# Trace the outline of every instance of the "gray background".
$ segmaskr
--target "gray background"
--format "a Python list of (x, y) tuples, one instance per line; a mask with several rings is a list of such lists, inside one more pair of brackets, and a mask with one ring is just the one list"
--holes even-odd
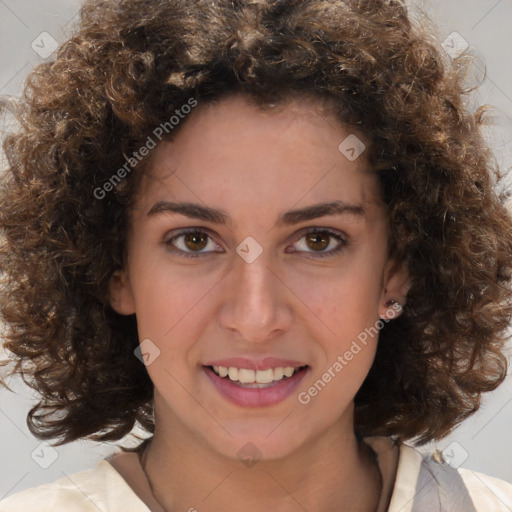
[[(488, 102), (495, 106), (495, 126), (485, 130), (502, 169), (511, 165), (512, 159), (512, 40), (510, 28), (512, 17), (512, 0), (424, 0), (416, 0), (410, 4), (413, 10), (420, 8), (427, 12), (437, 26), (439, 41), (445, 41), (455, 30), (468, 45), (471, 52), (481, 57), (487, 69), (487, 77), (473, 97), (474, 106)], [(8, 383), (16, 393), (0, 390), (0, 499), (28, 487), (47, 482), (83, 469), (93, 467), (103, 456), (113, 451), (113, 446), (83, 441), (53, 448), (30, 435), (25, 422), (26, 415), (35, 397), (17, 378), (9, 378)], [(34, 65), (45, 60), (53, 48), (53, 40), (60, 42), (68, 37), (79, 8), (80, 2), (76, 0), (0, 0), (0, 95), (19, 95), (26, 75)], [(496, 391), (486, 395), (481, 410), (465, 422), (448, 437), (436, 444), (456, 466), (461, 466), (512, 481), (512, 379), (510, 375), (506, 382)], [(482, 76), (482, 68), (476, 65), (475, 72), (468, 77), (468, 83), (472, 83)], [(4, 117), (0, 126), (4, 130), (9, 129), (9, 120)], [(453, 37), (445, 44), (456, 48)], [(126, 444), (134, 441), (130, 438), (126, 438)], [(436, 448), (434, 444), (426, 449)]]

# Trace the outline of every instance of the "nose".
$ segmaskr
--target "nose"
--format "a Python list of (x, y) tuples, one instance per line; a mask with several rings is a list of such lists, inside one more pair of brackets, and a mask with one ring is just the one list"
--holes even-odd
[(262, 254), (255, 262), (248, 263), (238, 256), (228, 278), (225, 298), (219, 310), (219, 322), (223, 328), (235, 333), (239, 339), (255, 342), (267, 342), (290, 328), (292, 321), (292, 314), (290, 298), (290, 292), (278, 274), (277, 269), (271, 268), (270, 263)]

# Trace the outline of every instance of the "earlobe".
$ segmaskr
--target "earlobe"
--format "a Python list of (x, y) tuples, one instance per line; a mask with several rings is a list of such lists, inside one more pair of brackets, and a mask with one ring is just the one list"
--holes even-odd
[(130, 283), (124, 270), (116, 270), (111, 276), (109, 284), (109, 298), (111, 307), (118, 313), (124, 315), (135, 314), (135, 303)]
[(379, 315), (381, 319), (386, 319), (390, 320), (397, 317), (401, 314), (406, 303), (406, 297), (411, 285), (409, 272), (405, 263), (398, 263), (390, 260), (387, 265), (384, 277), (384, 283), (379, 310)]

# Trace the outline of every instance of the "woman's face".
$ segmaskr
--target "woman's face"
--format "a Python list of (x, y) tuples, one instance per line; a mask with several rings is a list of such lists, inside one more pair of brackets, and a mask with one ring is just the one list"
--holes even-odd
[(404, 300), (408, 276), (387, 258), (388, 224), (375, 176), (367, 171), (364, 152), (353, 134), (322, 114), (313, 101), (293, 102), (278, 111), (264, 113), (236, 95), (211, 106), (197, 106), (173, 141), (155, 147), (131, 216), (126, 268), (112, 279), (112, 305), (121, 314), (135, 313), (148, 372), (155, 386), (156, 427), (184, 433), (228, 457), (236, 457), (240, 450), (257, 450), (259, 456), (271, 459), (292, 453), (323, 434), (336, 431), (353, 435), (353, 400), (373, 362), (377, 341), (376, 328), (380, 316), (398, 314), (385, 305), (390, 299)]

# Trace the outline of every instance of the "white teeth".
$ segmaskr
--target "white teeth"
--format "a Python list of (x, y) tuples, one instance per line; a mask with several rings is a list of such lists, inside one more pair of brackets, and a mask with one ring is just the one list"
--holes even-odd
[(213, 366), (214, 372), (223, 377), (229, 377), (230, 380), (244, 384), (268, 384), (273, 382), (282, 380), (284, 376), (288, 378), (295, 374), (296, 368), (290, 366), (288, 367), (281, 367), (271, 368), (264, 370), (257, 370), (233, 367)]
[[(242, 383), (251, 383), (255, 382), (255, 371), (251, 369), (239, 369), (238, 372), (238, 381)], [(231, 373), (230, 376), (230, 380), (235, 380), (231, 378)]]
[(215, 372), (221, 376), (222, 377), (226, 377), (228, 374), (228, 370), (226, 367), (214, 366), (213, 367)]
[(256, 371), (255, 380), (256, 383), (259, 383), (264, 384), (272, 382), (274, 380), (273, 369), (269, 369), (265, 370), (260, 370)]
[(276, 380), (280, 380), (283, 378), (284, 374), (284, 368), (280, 367), (278, 367), (273, 370), (274, 375), (274, 379)]
[(283, 371), (284, 371), (284, 375), (287, 377), (291, 377), (292, 376), (294, 372), (294, 368), (290, 367), (285, 367)]

